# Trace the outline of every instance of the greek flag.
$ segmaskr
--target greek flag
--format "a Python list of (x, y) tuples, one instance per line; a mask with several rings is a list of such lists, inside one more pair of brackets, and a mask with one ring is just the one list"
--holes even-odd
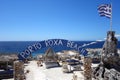
[(111, 18), (112, 14), (112, 8), (110, 4), (103, 4), (98, 7), (98, 11), (100, 16), (104, 16), (108, 18)]

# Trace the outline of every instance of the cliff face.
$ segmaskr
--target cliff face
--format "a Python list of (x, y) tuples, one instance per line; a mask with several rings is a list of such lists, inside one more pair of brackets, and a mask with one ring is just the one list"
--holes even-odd
[[(115, 32), (113, 31), (108, 31), (107, 33), (107, 37), (105, 42), (103, 46), (102, 53), (101, 57), (102, 55), (102, 63), (100, 63), (100, 64), (97, 68), (93, 70), (93, 75), (94, 79), (101, 80), (119, 80), (120, 78), (120, 60), (119, 56), (117, 52), (117, 43), (118, 41), (116, 37), (115, 36)], [(115, 76), (116, 75), (118, 76)]]

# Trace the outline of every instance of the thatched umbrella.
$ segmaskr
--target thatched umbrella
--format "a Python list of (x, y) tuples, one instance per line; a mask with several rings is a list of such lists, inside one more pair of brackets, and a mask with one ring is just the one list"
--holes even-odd
[(53, 49), (51, 48), (47, 48), (49, 49), (45, 52), (44, 56), (45, 60), (51, 60), (56, 61), (57, 59), (56, 60), (56, 55)]
[(0, 67), (6, 69), (8, 69), (8, 65), (9, 63), (12, 64), (12, 63), (15, 58), (12, 57), (8, 55), (4, 55), (0, 56), (0, 64), (1, 66)]

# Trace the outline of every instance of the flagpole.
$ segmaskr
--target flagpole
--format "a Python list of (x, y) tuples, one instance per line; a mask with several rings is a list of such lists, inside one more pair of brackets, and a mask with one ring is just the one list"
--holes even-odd
[(110, 24), (110, 31), (112, 31), (112, 2), (111, 4), (111, 13)]

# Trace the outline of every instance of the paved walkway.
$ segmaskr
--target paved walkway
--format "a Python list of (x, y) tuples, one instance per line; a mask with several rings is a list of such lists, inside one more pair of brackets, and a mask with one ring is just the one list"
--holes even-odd
[(46, 78), (45, 74), (41, 72), (39, 67), (37, 65), (36, 61), (32, 61), (28, 64), (29, 65), (25, 67), (25, 72), (27, 70), (31, 71), (30, 72), (26, 74), (26, 80), (46, 80)]
[[(38, 67), (37, 65), (37, 61), (30, 61), (30, 62), (26, 67), (25, 65), (25, 70), (29, 70), (30, 71), (27, 75), (26, 73), (26, 80), (72, 80), (73, 78), (73, 73), (65, 73), (63, 72), (61, 67), (58, 67), (47, 69), (43, 67)], [(77, 71), (77, 73), (75, 73), (78, 77), (79, 79), (77, 80), (83, 80), (83, 75), (81, 75), (81, 72)]]
[(46, 69), (43, 67), (39, 67), (37, 66), (37, 62), (36, 61), (32, 61), (26, 66), (25, 67), (25, 72), (27, 70), (31, 71), (30, 72), (26, 74), (26, 80), (72, 80), (73, 76), (73, 74), (71, 73), (63, 73), (61, 67), (52, 68), (48, 69)]

